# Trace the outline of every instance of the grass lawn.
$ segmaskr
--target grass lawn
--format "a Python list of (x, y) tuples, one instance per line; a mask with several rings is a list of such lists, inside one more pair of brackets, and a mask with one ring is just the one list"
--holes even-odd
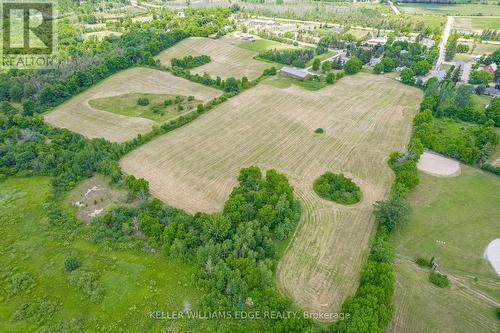
[(452, 65), (444, 63), (441, 65), (441, 66), (443, 70), (448, 71), (451, 67)]
[[(171, 119), (181, 114), (195, 109), (201, 101), (195, 99), (188, 101), (188, 96), (180, 96), (183, 100), (175, 104), (176, 95), (160, 94), (152, 94), (130, 93), (116, 96), (100, 98), (89, 100), (90, 106), (100, 110), (122, 115), (134, 117), (140, 117), (149, 119), (160, 123)], [(149, 104), (145, 106), (138, 105), (137, 100), (144, 97), (149, 99)], [(171, 104), (168, 106), (163, 105), (165, 100), (171, 100)]]
[(376, 30), (371, 31), (363, 29), (360, 29), (352, 28), (348, 30), (347, 33), (349, 33), (356, 37), (357, 40), (364, 38), (368, 33), (372, 32), (372, 34), (376, 34)]
[(291, 44), (288, 44), (275, 41), (266, 39), (257, 39), (253, 41), (245, 41), (241, 42), (238, 46), (244, 49), (260, 53), (273, 49), (296, 49), (299, 48)]
[[(462, 136), (466, 130), (470, 129), (468, 128), (478, 127), (479, 125), (471, 123), (444, 117), (440, 118), (434, 118), (434, 126), (442, 136), (447, 137), (451, 137)], [(479, 103), (479, 101), (474, 99), (474, 102)]]
[(468, 62), (474, 58), (474, 55), (467, 53), (456, 53), (452, 60), (455, 61), (459, 61)]
[(313, 63), (316, 58), (320, 59), (320, 61), (322, 61), (328, 58), (333, 56), (335, 54), (332, 52), (328, 51), (320, 55), (316, 56), (311, 59), (306, 63), (306, 67), (312, 66)]
[[(392, 332), (499, 332), (500, 322), (494, 315), (494, 305), (486, 300), (484, 296), (498, 300), (500, 296), (500, 278), (483, 257), (483, 253), (489, 242), (498, 237), (498, 202), (500, 202), (500, 178), (496, 176), (477, 169), (462, 165), (462, 175), (449, 178), (432, 176), (420, 173), (421, 182), (409, 197), (412, 208), (410, 222), (395, 233), (393, 241), (398, 257), (396, 267), (396, 292), (394, 300), (396, 309), (395, 320), (392, 325)], [(441, 272), (448, 275), (451, 281), (451, 288), (441, 289), (434, 286), (427, 280), (428, 273), (411, 262), (417, 257), (430, 258), (434, 256)]]
[[(138, 250), (113, 250), (86, 240), (85, 236), (88, 226), (82, 226), (72, 239), (48, 225), (44, 204), (50, 189), (48, 178), (37, 177), (29, 178), (16, 178), (12, 177), (0, 183), (0, 280), (0, 332), (31, 332), (43, 326), (50, 332), (59, 331), (61, 324), (67, 325), (67, 332), (135, 332), (158, 331), (165, 325), (165, 321), (149, 319), (149, 312), (154, 310), (169, 311), (182, 311), (184, 302), (188, 302), (195, 308), (198, 302), (200, 295), (195, 287), (191, 285), (191, 277), (194, 271), (194, 267), (168, 260), (160, 254), (144, 253)], [(96, 274), (98, 279), (92, 282), (104, 291), (103, 299), (93, 302), (83, 290), (70, 283), (71, 274), (87, 271)], [(65, 272), (64, 261), (68, 256), (77, 257), (81, 262), (81, 267), (72, 273)], [(20, 312), (22, 304), (28, 304), (29, 311)], [(17, 309), (18, 319), (14, 318)]]
[(496, 50), (500, 49), (500, 45), (496, 44), (479, 43), (477, 44), (476, 44), (474, 49), (472, 53), (475, 54), (481, 55), (484, 54), (488, 54), (492, 53)]
[(492, 98), (488, 96), (473, 94), (472, 96), (471, 94), (471, 100), (473, 105), (475, 109), (480, 110), (484, 110), (484, 109), (490, 102)]
[(463, 42), (459, 43), (468, 45), (470, 49), (468, 53), (458, 53), (454, 56), (453, 61), (462, 61), (467, 62), (473, 59), (477, 55), (488, 55), (494, 52), (495, 50), (500, 49), (500, 45), (496, 44), (479, 43)]
[(429, 27), (433, 29), (438, 27), (438, 29), (443, 27), (446, 20), (446, 18), (442, 16), (438, 15), (430, 15), (427, 14), (423, 15), (413, 16), (412, 19), (414, 21), (419, 21), (424, 22), (425, 26)]

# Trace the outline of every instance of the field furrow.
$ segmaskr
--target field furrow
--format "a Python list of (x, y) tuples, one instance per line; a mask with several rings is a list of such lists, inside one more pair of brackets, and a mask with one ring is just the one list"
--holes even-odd
[[(192, 213), (200, 211), (210, 212), (219, 211), (236, 183), (240, 168), (256, 165), (264, 169), (275, 168), (288, 177), (302, 206), (302, 219), (276, 271), (280, 291), (294, 299), (297, 305), (310, 312), (336, 312), (343, 299), (355, 291), (360, 268), (366, 255), (368, 241), (373, 229), (372, 204), (386, 196), (393, 177), (386, 161), (390, 152), (404, 149), (409, 137), (411, 122), (422, 96), (419, 90), (406, 86), (386, 77), (359, 73), (317, 91), (307, 91), (293, 85), (287, 88), (278, 88), (265, 82), (227, 101), (191, 124), (160, 137), (125, 156), (120, 163), (126, 172), (148, 180), (153, 194), (172, 206), (184, 209)], [(363, 200), (356, 205), (346, 206), (323, 200), (312, 189), (313, 181), (327, 170), (347, 174), (362, 188)], [(320, 126), (326, 132), (320, 135), (313, 133)]]

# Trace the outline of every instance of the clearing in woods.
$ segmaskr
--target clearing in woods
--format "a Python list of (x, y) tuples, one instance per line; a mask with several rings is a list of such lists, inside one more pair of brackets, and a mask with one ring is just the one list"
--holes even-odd
[[(395, 316), (387, 332), (441, 332), (445, 333), (472, 332), (500, 332), (500, 322), (495, 315), (495, 307), (500, 307), (500, 278), (484, 257), (484, 252), (489, 243), (498, 237), (498, 203), (500, 199), (500, 179), (494, 175), (462, 164), (462, 171), (459, 176), (451, 178), (435, 177), (420, 173), (420, 185), (410, 193), (409, 199), (412, 209), (410, 220), (404, 227), (396, 231), (393, 240), (397, 255), (395, 270), (395, 293), (394, 298)], [(418, 256), (429, 260), (433, 255), (441, 273), (448, 275), (451, 287), (442, 289), (431, 284), (428, 279), (429, 271), (418, 266), (413, 262)]]
[(163, 65), (170, 66), (170, 60), (173, 58), (182, 58), (189, 55), (194, 56), (203, 55), (207, 55), (211, 57), (211, 62), (201, 66), (191, 69), (190, 73), (203, 75), (206, 71), (212, 78), (219, 76), (223, 79), (226, 79), (230, 77), (241, 78), (245, 76), (250, 80), (254, 80), (260, 76), (266, 68), (272, 67), (272, 64), (252, 59), (259, 53), (236, 46), (241, 42), (235, 38), (213, 39), (198, 37), (190, 37), (178, 43), (174, 46), (164, 51), (157, 57)]
[(220, 95), (221, 91), (182, 79), (167, 72), (145, 68), (133, 68), (118, 73), (106, 79), (57, 107), (52, 111), (45, 115), (45, 121), (55, 126), (69, 129), (90, 138), (104, 138), (112, 142), (124, 142), (133, 138), (138, 135), (150, 131), (155, 122), (149, 119), (127, 116), (99, 110), (90, 106), (89, 101), (95, 99), (116, 96), (131, 93), (179, 95), (186, 96), (192, 95), (198, 100), (205, 102)]
[[(194, 122), (156, 139), (130, 153), (120, 161), (124, 172), (149, 180), (152, 194), (169, 204), (192, 213), (200, 211), (209, 212), (221, 211), (224, 203), (237, 181), (240, 168), (256, 165), (264, 169), (274, 168), (288, 177), (302, 205), (302, 220), (276, 271), (280, 291), (292, 297), (303, 310), (315, 312), (333, 312), (338, 310), (343, 299), (354, 293), (358, 285), (358, 275), (367, 251), (368, 240), (373, 229), (372, 206), (375, 201), (383, 199), (388, 192), (394, 175), (386, 163), (390, 152), (404, 149), (409, 138), (411, 122), (422, 96), (419, 90), (406, 86), (386, 77), (360, 73), (317, 91), (308, 91), (293, 85), (283, 88), (272, 85), (267, 81), (229, 100)], [(319, 198), (313, 190), (313, 181), (326, 171), (342, 173), (351, 178), (362, 188), (363, 200), (354, 206), (345, 206)], [(318, 135), (313, 132), (320, 127), (326, 132)]]

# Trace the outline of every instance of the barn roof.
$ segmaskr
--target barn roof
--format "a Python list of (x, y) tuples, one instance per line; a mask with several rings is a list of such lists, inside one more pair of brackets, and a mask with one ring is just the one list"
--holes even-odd
[(292, 75), (297, 77), (304, 78), (308, 78), (306, 77), (310, 74), (309, 73), (292, 67), (286, 67), (286, 66), (281, 69), (281, 72)]

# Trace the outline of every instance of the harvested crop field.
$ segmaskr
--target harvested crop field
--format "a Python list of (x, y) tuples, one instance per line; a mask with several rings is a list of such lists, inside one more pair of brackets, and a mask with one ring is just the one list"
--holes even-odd
[(180, 42), (174, 46), (166, 50), (157, 56), (161, 63), (170, 67), (170, 60), (173, 58), (182, 58), (189, 55), (193, 56), (206, 55), (211, 56), (211, 62), (207, 64), (191, 69), (191, 73), (201, 75), (206, 72), (212, 77), (220, 76), (223, 80), (230, 77), (241, 78), (245, 76), (250, 80), (255, 79), (261, 75), (266, 68), (272, 67), (271, 64), (253, 59), (258, 53), (237, 46), (237, 42), (233, 38), (221, 39), (213, 39), (198, 37), (190, 37)]
[(193, 96), (197, 99), (205, 102), (220, 95), (220, 91), (174, 76), (169, 73), (147, 68), (134, 68), (118, 73), (85, 91), (59, 106), (45, 116), (45, 121), (55, 126), (65, 128), (81, 134), (89, 138), (104, 138), (113, 142), (124, 142), (131, 139), (140, 134), (150, 131), (155, 122), (148, 119), (121, 115), (92, 108), (89, 104), (90, 100), (99, 98), (115, 96), (131, 93), (167, 94), (176, 95)]
[[(420, 91), (385, 77), (359, 73), (318, 91), (307, 91), (294, 85), (282, 88), (263, 83), (229, 100), (192, 123), (160, 137), (132, 152), (122, 159), (121, 165), (125, 172), (148, 180), (153, 194), (169, 204), (192, 213), (199, 211), (210, 212), (222, 210), (224, 202), (237, 182), (238, 170), (254, 164), (264, 169), (275, 168), (289, 178), (302, 205), (302, 220), (278, 267), (277, 277), (280, 290), (293, 298), (297, 305), (307, 311), (329, 313), (337, 311), (343, 299), (357, 289), (359, 271), (366, 255), (368, 242), (373, 229), (372, 204), (384, 198), (389, 190), (394, 175), (387, 164), (389, 152), (404, 149), (409, 137), (412, 118), (422, 97)], [(356, 205), (346, 206), (323, 200), (313, 190), (313, 181), (326, 171), (341, 173), (351, 178), (362, 188), (363, 200)], [(325, 130), (322, 135), (313, 133), (319, 126)]]

